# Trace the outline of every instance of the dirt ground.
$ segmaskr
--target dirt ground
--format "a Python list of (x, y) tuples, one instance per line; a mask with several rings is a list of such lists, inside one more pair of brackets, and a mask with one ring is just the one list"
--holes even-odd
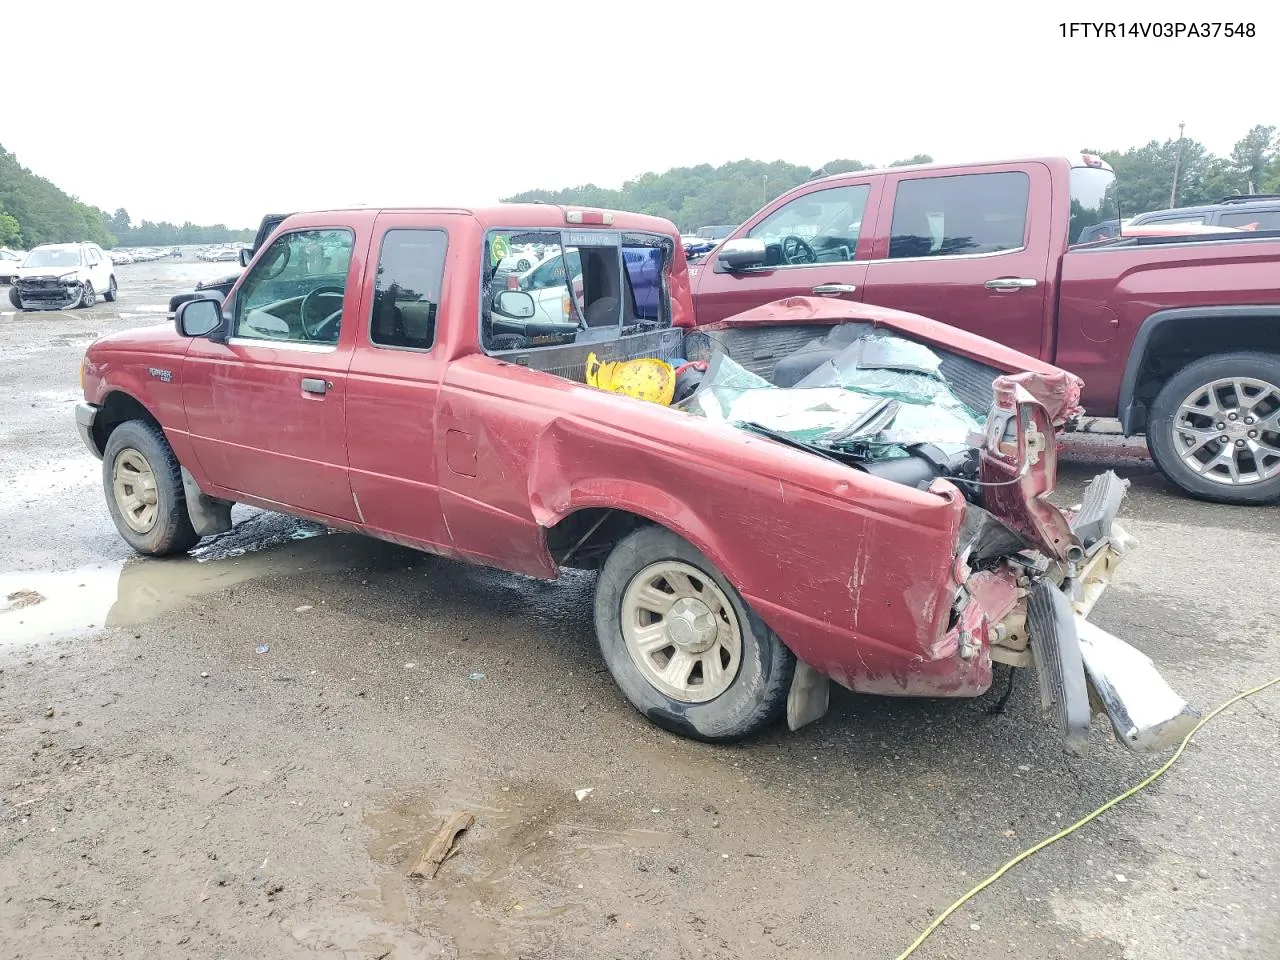
[[(237, 507), (237, 530), (200, 546), (188, 560), (133, 560), (106, 516), (98, 463), (81, 446), (72, 420), (81, 352), (97, 334), (163, 320), (167, 295), (227, 264), (122, 265), (120, 302), (81, 312), (0, 315), (0, 837), (0, 956), (16, 958), (682, 958), (895, 958), (942, 909), (1006, 859), (1138, 781), (1164, 759), (1131, 755), (1098, 725), (1089, 757), (1067, 758), (1039, 712), (1033, 677), (1021, 677), (1005, 714), (989, 715), (986, 701), (904, 701), (836, 694), (828, 717), (793, 735), (780, 730), (737, 747), (708, 747), (655, 730), (625, 702), (605, 671), (591, 635), (592, 575), (538, 583)], [(1280, 688), (1229, 710), (1203, 731), (1166, 778), (1067, 840), (1024, 863), (959, 911), (915, 956), (921, 960), (1008, 958), (1179, 960), (1276, 957), (1280, 915)], [(1152, 656), (1176, 688), (1202, 710), (1280, 672), (1274, 577), (1280, 546), (1280, 508), (1241, 509), (1195, 503), (1173, 493), (1131, 442), (1072, 436), (1061, 495), (1073, 501), (1086, 478), (1110, 466), (1133, 480), (1126, 525), (1141, 542), (1093, 617)], [(425, 843), (448, 815), (462, 810), (477, 818), (433, 880), (408, 877)]]

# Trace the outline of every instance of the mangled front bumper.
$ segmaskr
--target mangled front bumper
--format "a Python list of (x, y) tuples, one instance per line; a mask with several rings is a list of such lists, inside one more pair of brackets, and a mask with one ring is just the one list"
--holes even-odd
[(1098, 599), (1109, 585), (1119, 562), (1136, 543), (1115, 520), (1128, 484), (1109, 471), (1093, 479), (1081, 507), (1070, 516), (1069, 527), (1073, 542), (1065, 560), (1046, 563), (1033, 584), (1029, 579), (1026, 600), (997, 631), (997, 641), (992, 650), (993, 659), (1021, 665), (1035, 664), (1043, 709), (1055, 721), (1067, 750), (1081, 756), (1087, 751), (1093, 715), (1107, 716), (1119, 741), (1138, 752), (1163, 751), (1178, 744), (1200, 717), (1167, 683), (1146, 655), (1086, 619)]
[(14, 287), (23, 309), (65, 309), (79, 302), (82, 288), (78, 281), (68, 281), (61, 278), (43, 278), (19, 279)]

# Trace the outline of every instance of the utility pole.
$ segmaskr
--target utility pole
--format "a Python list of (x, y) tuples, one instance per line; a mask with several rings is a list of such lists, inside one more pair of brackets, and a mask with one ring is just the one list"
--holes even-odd
[(762, 175), (762, 207), (767, 201), (767, 184), (768, 178), (767, 173)]
[(1184, 122), (1178, 123), (1179, 135), (1176, 147), (1174, 168), (1171, 189), (1169, 207), (1173, 209), (1176, 205), (1176, 200), (1183, 136)]

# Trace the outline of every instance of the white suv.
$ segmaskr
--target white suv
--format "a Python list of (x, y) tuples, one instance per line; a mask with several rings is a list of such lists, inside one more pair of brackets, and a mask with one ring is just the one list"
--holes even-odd
[(22, 310), (49, 309), (63, 309), (94, 306), (99, 295), (111, 302), (116, 298), (117, 286), (111, 261), (96, 243), (43, 244), (32, 249), (17, 270), (17, 277), (9, 292), (11, 304)]

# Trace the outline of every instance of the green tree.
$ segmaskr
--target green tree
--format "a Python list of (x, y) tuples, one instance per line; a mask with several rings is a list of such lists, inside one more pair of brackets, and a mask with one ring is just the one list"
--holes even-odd
[(20, 225), (17, 219), (0, 209), (0, 246), (11, 247), (20, 247), (22, 242)]
[(923, 164), (929, 164), (934, 162), (933, 157), (928, 154), (921, 153), (905, 159), (893, 161), (889, 167), (894, 167)]
[(1239, 192), (1259, 192), (1264, 181), (1277, 156), (1276, 126), (1256, 125), (1239, 141), (1235, 144), (1229, 159), (1231, 169), (1238, 174), (1244, 182), (1244, 189)]

